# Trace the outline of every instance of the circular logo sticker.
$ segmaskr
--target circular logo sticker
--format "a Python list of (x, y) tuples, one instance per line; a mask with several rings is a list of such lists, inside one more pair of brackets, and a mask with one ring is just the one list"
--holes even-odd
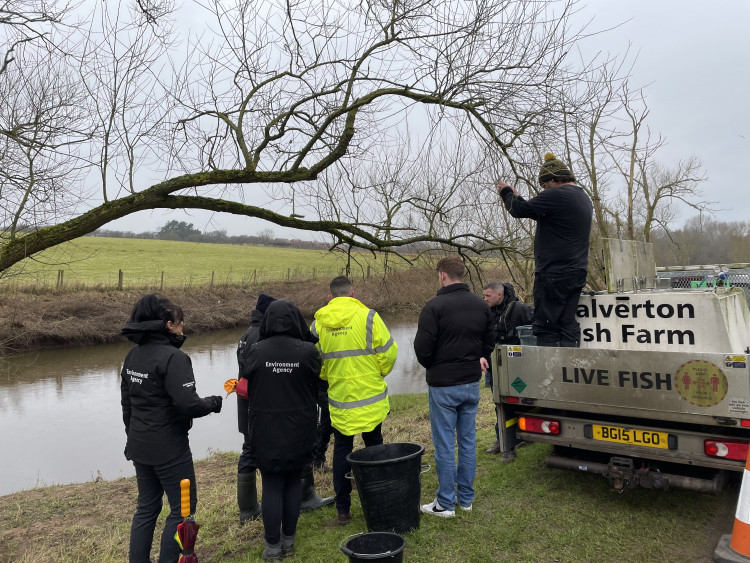
[(728, 383), (725, 375), (719, 367), (709, 362), (701, 360), (692, 360), (682, 365), (675, 374), (675, 385), (681, 397), (693, 405), (704, 407), (715, 405), (722, 401), (728, 392)]

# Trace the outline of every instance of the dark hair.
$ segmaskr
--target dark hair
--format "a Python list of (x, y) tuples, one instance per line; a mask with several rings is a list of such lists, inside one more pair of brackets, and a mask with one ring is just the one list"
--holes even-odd
[(446, 257), (440, 260), (437, 264), (436, 271), (445, 273), (452, 281), (460, 281), (463, 277), (466, 271), (466, 268), (462, 260), (456, 256), (452, 256), (450, 257)]
[(168, 299), (164, 297), (160, 297), (156, 294), (149, 294), (142, 297), (136, 304), (132, 311), (129, 322), (140, 322), (158, 320), (162, 320), (165, 325), (169, 321), (176, 323), (182, 322), (184, 319), (183, 311), (180, 306), (175, 305)]
[(332, 297), (348, 297), (353, 289), (353, 285), (351, 281), (348, 277), (344, 276), (339, 276), (330, 281), (330, 293)]
[(551, 179), (558, 182), (569, 183), (576, 183), (577, 181), (574, 175), (561, 175), (559, 176), (555, 176)]

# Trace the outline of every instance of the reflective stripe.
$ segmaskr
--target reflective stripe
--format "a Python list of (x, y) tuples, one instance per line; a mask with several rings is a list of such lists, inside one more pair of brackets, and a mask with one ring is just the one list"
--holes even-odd
[(745, 524), (750, 524), (750, 472), (746, 467), (744, 471), (735, 516), (736, 519)]
[(366, 325), (366, 350), (372, 350), (373, 338), (373, 323), (375, 312), (376, 310), (370, 309), (367, 316)]
[[(371, 355), (380, 354), (386, 352), (395, 343), (392, 337), (383, 345), (373, 349), (373, 331), (375, 310), (370, 309), (366, 321), (366, 349), (345, 350), (322, 353), (322, 360), (337, 359)], [(313, 335), (317, 336), (313, 320), (311, 328)]]
[(360, 349), (358, 350), (347, 350), (331, 352), (322, 354), (323, 361), (331, 359), (336, 359), (370, 355), (374, 355), (376, 351), (364, 349)]
[(329, 405), (341, 409), (349, 409), (361, 407), (376, 403), (386, 398), (388, 394), (387, 388), (382, 393), (365, 399), (355, 401), (345, 402), (335, 401), (329, 397), (328, 401)]
[(314, 319), (311, 325), (310, 330), (313, 336), (317, 338), (318, 336), (315, 326), (315, 321)]
[(383, 345), (374, 349), (375, 353), (383, 353), (387, 351), (393, 345), (394, 341), (392, 337), (390, 337), (388, 341)]

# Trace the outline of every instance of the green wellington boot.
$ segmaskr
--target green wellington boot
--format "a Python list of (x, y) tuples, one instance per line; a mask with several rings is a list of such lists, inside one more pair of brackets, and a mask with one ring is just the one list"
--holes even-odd
[(261, 517), (261, 506), (257, 499), (256, 478), (256, 471), (249, 473), (239, 473), (237, 480), (237, 499), (240, 512), (240, 523), (243, 524), (249, 521), (256, 520)]
[(329, 497), (323, 498), (317, 495), (315, 491), (312, 465), (308, 463), (303, 470), (301, 478), (302, 480), (302, 495), (301, 512), (309, 512), (330, 505), (334, 503), (335, 497)]

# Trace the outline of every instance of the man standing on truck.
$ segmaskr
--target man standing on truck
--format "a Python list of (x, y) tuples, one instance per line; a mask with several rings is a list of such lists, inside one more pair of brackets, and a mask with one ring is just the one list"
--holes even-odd
[[(471, 511), (474, 497), (473, 485), (476, 471), (476, 433), (475, 422), (480, 396), (480, 382), (482, 371), (490, 369), (487, 360), (492, 350), (491, 314), (488, 305), (470, 291), (468, 285), (461, 281), (467, 269), (459, 257), (447, 257), (440, 260), (437, 265), (441, 287), (436, 296), (428, 301), (421, 312), (414, 341), (414, 350), (419, 363), (425, 368), (428, 387), (429, 413), (438, 483), (435, 501), (421, 506), (422, 512), (442, 517), (455, 517), (455, 502), (465, 511)], [(458, 464), (455, 456), (456, 442), (458, 446)]]
[[(484, 286), (483, 295), (484, 300), (490, 307), (492, 314), (492, 331), (495, 345), (516, 345), (521, 343), (516, 327), (531, 324), (533, 320), (533, 308), (519, 300), (512, 284), (498, 281), (491, 281)], [(497, 454), (501, 452), (498, 423), (495, 428), (497, 438), (495, 443), (484, 452), (487, 454)], [(501, 462), (506, 463), (514, 461), (516, 457), (515, 446), (503, 452)], [(492, 377), (489, 381), (492, 390)]]
[(323, 361), (320, 377), (328, 382), (328, 398), (330, 417), (334, 435), (333, 468), (333, 481), (339, 525), (347, 525), (351, 519), (351, 481), (346, 476), (352, 468), (346, 458), (353, 450), (354, 436), (360, 432), (366, 447), (383, 444), (381, 425), (390, 410), (387, 387), (384, 378), (391, 372), (397, 357), (398, 347), (378, 313), (354, 298), (353, 284), (346, 276), (338, 276), (330, 282), (329, 303), (317, 311), (310, 330), (319, 338), (318, 345)]
[(553, 346), (576, 347), (580, 346), (580, 326), (575, 317), (580, 294), (586, 282), (590, 234), (593, 210), (592, 202), (583, 189), (576, 184), (576, 179), (568, 167), (551, 153), (546, 153), (544, 162), (541, 166), (538, 179), (543, 191), (528, 201), (519, 195), (515, 187), (498, 180), (496, 186), (507, 210), (514, 218), (531, 218), (538, 222), (534, 240), (535, 274), (533, 293), (534, 303), (534, 318), (532, 331), (539, 346)]

